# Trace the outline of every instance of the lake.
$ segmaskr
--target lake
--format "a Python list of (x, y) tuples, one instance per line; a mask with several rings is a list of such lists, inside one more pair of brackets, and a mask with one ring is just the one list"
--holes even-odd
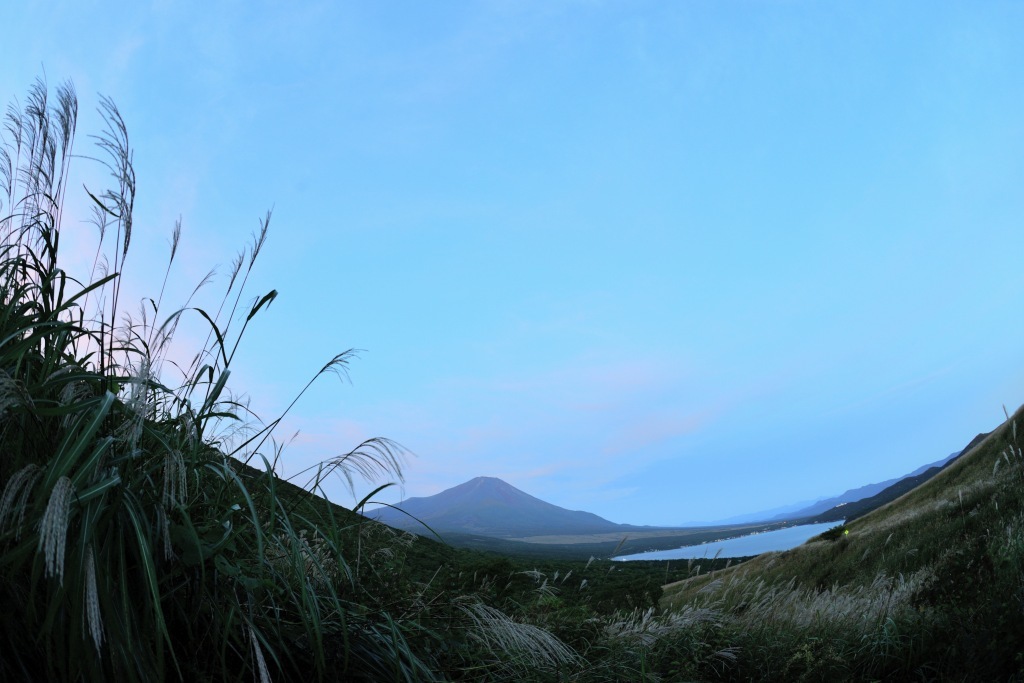
[(640, 560), (663, 560), (712, 558), (717, 555), (722, 558), (752, 556), (765, 552), (787, 550), (802, 544), (809, 539), (843, 522), (830, 522), (828, 523), (801, 525), (729, 539), (682, 547), (669, 550), (654, 551), (623, 556), (612, 558), (619, 561)]

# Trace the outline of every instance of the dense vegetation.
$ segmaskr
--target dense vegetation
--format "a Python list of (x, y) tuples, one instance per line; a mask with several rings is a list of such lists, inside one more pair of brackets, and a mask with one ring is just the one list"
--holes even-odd
[[(186, 304), (168, 311), (161, 292), (129, 316), (120, 299), (122, 273), (131, 242), (135, 181), (126, 127), (112, 102), (101, 101), (107, 127), (96, 140), (112, 187), (88, 192), (99, 244), (91, 277), (77, 282), (64, 270), (60, 240), (78, 105), (70, 85), (50, 91), (37, 82), (23, 107), (8, 109), (0, 157), (0, 602), (0, 677), (4, 680), (474, 680), (779, 680), (1020, 678), (1024, 648), (1024, 468), (1012, 419), (958, 463), (907, 496), (799, 549), (743, 562), (616, 563), (605, 559), (516, 558), (452, 548), (374, 523), (314, 495), (326, 475), (400, 477), (400, 448), (376, 438), (302, 476), (302, 488), (273, 476), (276, 419), (260, 423), (228, 389), (232, 360), (251, 321), (277, 296), (273, 291), (246, 301), (245, 284), (265, 242), (269, 217), (233, 264), (225, 291), (213, 308)], [(208, 343), (189, 353), (169, 354), (179, 323), (188, 316), (208, 326)], [(350, 353), (340, 353), (316, 375), (344, 372)], [(180, 233), (175, 230), (169, 261), (173, 263)]]

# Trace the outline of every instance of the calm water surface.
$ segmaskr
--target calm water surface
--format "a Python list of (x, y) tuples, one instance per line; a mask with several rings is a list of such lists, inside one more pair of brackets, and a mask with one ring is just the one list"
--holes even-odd
[(687, 546), (669, 550), (654, 551), (613, 558), (617, 560), (663, 560), (713, 558), (717, 554), (724, 558), (756, 555), (765, 552), (787, 550), (802, 544), (809, 539), (835, 526), (842, 522), (828, 522), (830, 523), (801, 525), (719, 541)]

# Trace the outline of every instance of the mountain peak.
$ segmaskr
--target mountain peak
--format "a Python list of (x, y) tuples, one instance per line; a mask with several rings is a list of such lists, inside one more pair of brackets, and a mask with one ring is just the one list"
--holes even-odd
[(510, 538), (547, 535), (603, 533), (628, 529), (588, 512), (567, 510), (534, 497), (496, 477), (479, 476), (432, 496), (410, 498), (397, 505), (398, 510), (386, 508), (371, 513), (377, 520), (394, 527), (416, 532), (425, 532), (424, 524), (435, 531), (465, 533)]
[(506, 487), (515, 488), (500, 478), (488, 476), (478, 476), (458, 486), (481, 486)]

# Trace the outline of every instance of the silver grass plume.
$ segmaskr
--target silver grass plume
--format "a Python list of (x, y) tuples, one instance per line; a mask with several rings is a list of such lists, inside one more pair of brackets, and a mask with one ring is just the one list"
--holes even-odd
[(458, 606), (474, 627), (468, 631), (468, 637), (482, 645), (494, 655), (505, 655), (501, 667), (509, 673), (519, 669), (524, 673), (541, 669), (575, 664), (579, 656), (568, 646), (551, 633), (534, 625), (517, 622), (499, 610), (483, 603), (471, 603)]
[[(82, 380), (73, 380), (64, 384), (59, 395), (59, 402), (62, 407), (69, 407), (92, 398), (92, 393), (87, 383)], [(61, 419), (61, 429), (66, 431), (70, 429), (77, 416), (77, 411), (68, 411)], [(48, 377), (47, 381), (50, 382), (63, 375), (79, 370), (76, 366), (69, 365), (58, 369)]]
[(8, 481), (0, 498), (0, 529), (8, 528), (9, 519), (15, 528), (15, 538), (20, 540), (29, 494), (42, 475), (42, 469), (34, 463), (30, 463), (16, 472)]
[(103, 626), (100, 611), (95, 559), (93, 548), (91, 543), (86, 550), (85, 562), (86, 570), (86, 615), (89, 631), (97, 651), (100, 651), (103, 640)]
[(135, 450), (141, 437), (146, 417), (153, 417), (154, 407), (153, 393), (149, 388), (149, 383), (153, 377), (149, 357), (144, 357), (139, 365), (138, 370), (128, 382), (130, 386), (128, 395), (124, 403), (127, 410), (128, 416), (118, 428), (118, 437), (127, 443), (129, 451)]
[(688, 606), (673, 612), (656, 615), (653, 607), (646, 610), (635, 610), (630, 613), (618, 613), (605, 625), (604, 632), (610, 639), (633, 643), (649, 649), (662, 637), (671, 633), (706, 623), (717, 624), (721, 622), (721, 614), (716, 610), (705, 607)]
[(47, 577), (57, 576), (63, 586), (64, 565), (67, 531), (70, 515), (70, 506), (73, 490), (73, 484), (68, 477), (62, 476), (54, 486), (40, 524), (40, 531), (39, 550), (44, 551)]
[(157, 520), (160, 527), (163, 547), (164, 557), (167, 561), (173, 559), (175, 555), (171, 538), (170, 524), (170, 520), (165, 507), (157, 507)]

